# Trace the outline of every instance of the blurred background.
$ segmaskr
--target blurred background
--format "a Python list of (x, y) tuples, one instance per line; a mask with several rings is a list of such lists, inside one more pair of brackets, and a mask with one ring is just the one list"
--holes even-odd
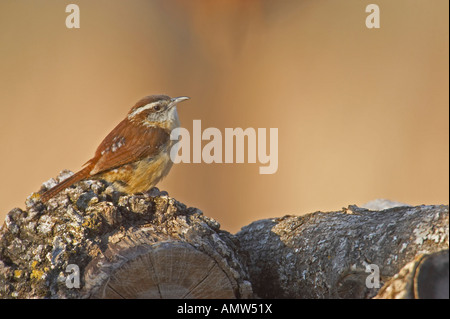
[[(57, 0), (1, 0), (0, 5), (0, 215), (2, 222), (9, 209), (24, 206), (25, 199), (43, 183), (64, 169), (76, 171), (91, 158), (100, 142), (123, 118), (137, 100), (148, 94), (186, 95), (192, 98), (178, 107), (182, 125), (191, 131), (194, 118), (202, 120), (202, 128), (217, 127), (223, 132), (226, 127), (278, 128), (278, 171), (272, 175), (259, 175), (259, 164), (178, 164), (158, 187), (187, 205), (197, 207), (221, 223), (223, 229), (234, 232), (254, 220), (291, 214), (338, 210), (350, 204), (360, 205), (377, 198), (385, 198), (413, 205), (428, 204), (449, 204), (449, 8), (448, 0), (348, 0), (344, 1), (320, 0), (273, 1), (269, 0), (151, 0), (74, 0), (70, 2)], [(371, 3), (379, 4), (381, 14), (381, 29), (367, 29), (365, 7)], [(74, 2), (80, 7), (80, 29), (66, 29), (66, 6)]]

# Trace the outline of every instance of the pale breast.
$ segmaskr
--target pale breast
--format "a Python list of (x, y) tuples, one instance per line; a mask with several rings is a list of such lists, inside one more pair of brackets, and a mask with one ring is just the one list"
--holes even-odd
[(107, 181), (113, 183), (113, 187), (117, 190), (129, 194), (144, 192), (155, 186), (158, 182), (168, 174), (173, 164), (171, 160), (168, 152), (162, 152), (150, 159), (144, 159), (133, 163), (127, 164), (115, 169), (99, 174), (96, 177)]

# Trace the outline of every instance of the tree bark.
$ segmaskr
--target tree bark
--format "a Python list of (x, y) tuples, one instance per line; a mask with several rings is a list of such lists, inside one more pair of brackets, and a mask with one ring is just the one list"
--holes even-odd
[(187, 207), (155, 188), (148, 193), (129, 196), (113, 191), (105, 181), (84, 181), (68, 189), (43, 206), (36, 193), (27, 200), (27, 210), (14, 209), (8, 214), (0, 233), (0, 297), (5, 298), (247, 298), (252, 296), (251, 285), (234, 236), (222, 230), (217, 222), (204, 216), (198, 209)]
[[(26, 210), (16, 208), (9, 212), (0, 231), (0, 298), (249, 298), (253, 297), (274, 298), (371, 298), (378, 294), (377, 298), (441, 298), (448, 289), (448, 254), (442, 253), (438, 259), (426, 255), (448, 248), (449, 228), (448, 206), (398, 207), (377, 211), (351, 206), (339, 212), (324, 213), (318, 212), (302, 216), (287, 216), (253, 222), (234, 235), (220, 229), (220, 225), (196, 208), (189, 208), (155, 188), (146, 193), (129, 196), (115, 191), (106, 182), (85, 180), (65, 190), (45, 205), (39, 199), (39, 194), (34, 193), (26, 200)], [(57, 181), (51, 180), (44, 184), (42, 191), (53, 186)], [(65, 171), (58, 176), (59, 181), (72, 173)], [(411, 260), (412, 264), (402, 269)]]
[(342, 211), (326, 213), (318, 212), (302, 216), (292, 216), (256, 221), (245, 227), (237, 234), (241, 247), (249, 256), (248, 268), (254, 292), (262, 298), (370, 298), (375, 296), (383, 283), (393, 277), (406, 264), (420, 254), (436, 252), (448, 248), (449, 228), (448, 206), (397, 207), (381, 211), (372, 211), (354, 206), (350, 206)]

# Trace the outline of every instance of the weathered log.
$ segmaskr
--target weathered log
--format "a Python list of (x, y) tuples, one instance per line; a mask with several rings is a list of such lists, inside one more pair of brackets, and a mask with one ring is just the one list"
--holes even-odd
[(448, 248), (449, 234), (449, 223), (448, 206), (395, 207), (381, 211), (372, 211), (354, 206), (350, 206), (342, 211), (326, 213), (318, 212), (301, 216), (288, 216), (257, 221), (245, 227), (237, 234), (241, 247), (249, 256), (248, 267), (254, 292), (259, 296), (265, 298), (371, 298), (375, 296), (382, 285), (397, 273), (406, 264), (420, 254), (431, 253)]
[[(146, 193), (129, 196), (116, 192), (104, 181), (84, 181), (64, 191), (45, 205), (40, 202), (36, 193), (26, 201), (27, 210), (14, 209), (8, 214), (0, 232), (0, 298), (245, 298), (253, 296), (245, 265), (240, 256), (234, 236), (222, 230), (217, 222), (204, 216), (200, 210), (187, 207), (155, 188)], [(50, 181), (46, 186), (51, 187), (56, 181)], [(70, 173), (64, 172), (59, 179)]]
[[(372, 298), (380, 291), (377, 298), (441, 298), (448, 289), (448, 254), (438, 260), (422, 255), (448, 249), (449, 227), (448, 206), (430, 206), (383, 208), (401, 205), (393, 202), (379, 201), (368, 206), (376, 211), (351, 206), (339, 212), (324, 213), (319, 212), (302, 216), (288, 216), (257, 221), (245, 227), (236, 236), (220, 229), (220, 225), (196, 208), (189, 208), (155, 188), (146, 193), (129, 196), (114, 191), (105, 181), (84, 181), (67, 189), (43, 206), (37, 194), (31, 195), (26, 202), (26, 211), (16, 208), (9, 212), (0, 231), (0, 298), (244, 298), (257, 296), (267, 298)], [(50, 188), (57, 182), (51, 179), (43, 188)], [(415, 263), (401, 270), (406, 264), (415, 259)], [(58, 179), (66, 177), (70, 172), (63, 172)]]

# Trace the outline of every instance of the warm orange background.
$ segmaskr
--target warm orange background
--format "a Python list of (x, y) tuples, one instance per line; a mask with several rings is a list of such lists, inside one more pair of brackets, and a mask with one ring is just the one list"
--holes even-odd
[[(375, 198), (385, 198), (411, 204), (449, 204), (449, 65), (448, 0), (258, 1), (112, 0), (35, 1), (1, 0), (0, 6), (0, 215), (2, 220), (7, 212), (15, 206), (24, 207), (24, 200), (44, 182), (66, 168), (76, 171), (92, 156), (97, 146), (110, 130), (119, 122), (138, 99), (149, 94), (187, 95), (192, 99), (179, 105), (181, 124), (191, 131), (193, 119), (201, 119), (203, 128), (214, 126), (223, 132), (226, 127), (277, 127), (279, 131), (279, 169), (275, 175), (258, 175), (259, 164), (177, 164), (159, 187), (187, 205), (198, 207), (207, 215), (219, 221), (224, 229), (234, 232), (254, 220), (288, 214), (302, 214), (319, 210), (337, 210), (349, 204), (362, 204)], [(66, 29), (65, 6), (70, 3), (79, 4), (81, 12), (81, 29)], [(367, 29), (365, 6), (371, 3), (377, 3), (381, 10), (381, 29)]]

